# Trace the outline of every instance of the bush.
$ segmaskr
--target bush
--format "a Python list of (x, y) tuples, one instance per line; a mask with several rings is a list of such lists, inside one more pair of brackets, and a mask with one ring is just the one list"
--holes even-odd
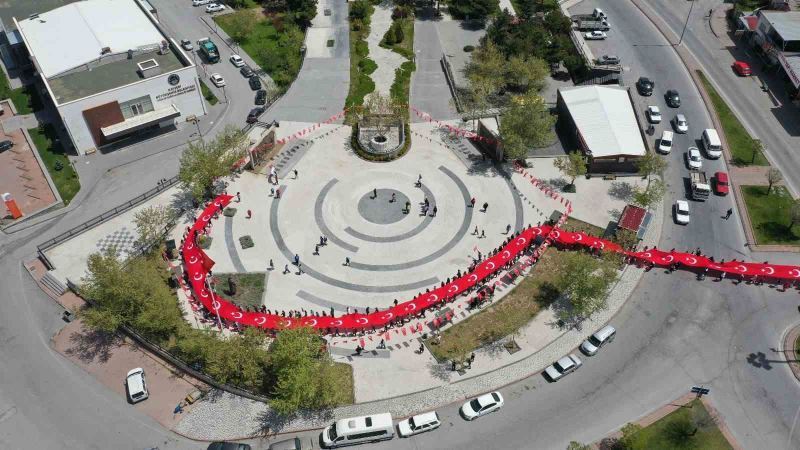
[(463, 48), (463, 51), (469, 53), (469, 52), (473, 52), (475, 49), (475, 47), (471, 45), (468, 45)]
[(253, 247), (254, 243), (252, 237), (248, 235), (246, 235), (239, 238), (240, 243), (243, 249), (247, 249)]
[(223, 215), (227, 217), (232, 217), (236, 214), (237, 210), (236, 208), (228, 207), (223, 210)]
[(393, 46), (396, 42), (395, 37), (395, 33), (393, 32), (394, 26), (390, 27), (386, 34), (384, 38), (384, 44), (388, 46)]
[(368, 1), (364, 0), (357, 0), (350, 5), (350, 9), (349, 16), (351, 20), (358, 20), (363, 21), (367, 20), (370, 15), (371, 6)]
[(213, 238), (209, 236), (205, 235), (200, 235), (198, 238), (198, 244), (202, 249), (206, 249), (210, 248)]
[(359, 62), (359, 67), (362, 73), (368, 75), (372, 74), (377, 68), (377, 64), (372, 60), (367, 57)]
[(394, 33), (395, 43), (399, 43), (403, 42), (405, 36), (401, 25), (400, 22), (395, 22), (393, 26), (394, 28)]
[(395, 7), (393, 11), (391, 16), (392, 20), (395, 20), (408, 17), (409, 15), (407, 8), (403, 7)]

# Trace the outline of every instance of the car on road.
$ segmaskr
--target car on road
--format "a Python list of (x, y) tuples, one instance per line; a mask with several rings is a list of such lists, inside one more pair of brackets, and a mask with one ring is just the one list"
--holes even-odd
[(233, 54), (229, 59), (232, 64), (236, 67), (241, 67), (245, 65), (245, 63), (243, 59), (237, 54)]
[(4, 141), (0, 141), (0, 152), (3, 152), (12, 148), (14, 144), (11, 140), (2, 140)]
[(251, 124), (257, 122), (260, 115), (264, 113), (265, 109), (266, 108), (260, 107), (256, 107), (258, 108), (253, 108), (249, 113), (246, 120), (246, 123)]
[(619, 65), (621, 61), (619, 57), (612, 55), (604, 55), (599, 58), (598, 57), (597, 64), (600, 65)]
[(266, 104), (267, 96), (267, 91), (262, 89), (256, 92), (255, 102), (253, 102), (257, 105), (264, 105)]
[(180, 41), (181, 46), (184, 50), (191, 51), (192, 51), (194, 47), (191, 41), (187, 39), (184, 39)]
[(657, 124), (661, 122), (662, 116), (660, 110), (658, 106), (651, 106), (653, 105), (647, 107), (647, 115), (649, 122), (653, 124)]
[(220, 12), (224, 10), (225, 10), (225, 6), (221, 4), (216, 3), (212, 3), (212, 4), (207, 5), (205, 11), (208, 13)]
[(745, 62), (741, 61), (735, 61), (732, 66), (735, 72), (740, 76), (744, 77), (751, 76), (752, 74), (751, 68), (749, 64)]
[(657, 149), (661, 153), (667, 154), (671, 152), (673, 140), (674, 135), (672, 131), (664, 130), (662, 133)]
[(212, 1), (210, 0), (192, 0), (192, 5), (196, 7), (196, 6), (200, 6), (209, 4)]
[(436, 429), (441, 425), (441, 421), (437, 413), (435, 411), (417, 415), (398, 423), (398, 433), (400, 437), (409, 437), (418, 434)]
[(256, 76), (251, 76), (249, 79), (249, 84), (251, 89), (255, 91), (259, 90), (263, 87), (262, 86), (260, 79)]
[(582, 365), (582, 361), (574, 354), (569, 354), (546, 368), (544, 372), (551, 382), (555, 382), (578, 369)]
[(297, 437), (273, 443), (269, 445), (268, 450), (303, 450), (310, 449), (310, 446), (303, 445), (303, 441)]
[(685, 200), (677, 200), (675, 204), (675, 219), (676, 223), (684, 225), (688, 224), (690, 222), (689, 203)]
[(681, 102), (679, 94), (677, 90), (671, 89), (665, 93), (665, 98), (667, 105), (673, 108), (677, 108), (680, 107)]
[(149, 393), (147, 387), (145, 373), (142, 368), (136, 368), (129, 371), (126, 377), (126, 385), (130, 402), (135, 403), (145, 400), (149, 397)]
[(245, 65), (246, 66), (242, 66), (240, 70), (240, 74), (246, 78), (254, 77), (255, 73), (250, 67)]
[(231, 442), (219, 441), (217, 442), (212, 442), (207, 448), (207, 450), (251, 450), (252, 448), (249, 444), (243, 443)]
[(679, 133), (684, 134), (688, 132), (688, 122), (683, 114), (677, 114), (672, 121), (675, 131)]
[(612, 342), (616, 334), (615, 328), (611, 325), (607, 325), (596, 332), (584, 341), (580, 346), (581, 351), (588, 356), (592, 356), (596, 354), (599, 349), (606, 344)]
[(690, 147), (686, 154), (687, 162), (689, 169), (698, 170), (702, 168), (702, 158), (699, 149), (696, 147)]
[(484, 415), (497, 411), (502, 408), (504, 404), (504, 400), (502, 396), (499, 392), (494, 392), (482, 395), (465, 403), (460, 409), (462, 416), (467, 420), (473, 420)]
[(647, 96), (652, 95), (655, 85), (653, 81), (646, 77), (640, 77), (637, 81), (636, 85), (640, 95)]
[(603, 40), (607, 38), (607, 34), (605, 32), (601, 31), (592, 31), (584, 34), (584, 38), (587, 40)]
[(211, 83), (212, 82), (216, 87), (221, 87), (226, 85), (224, 78), (219, 74), (215, 73), (210, 76)]
[(717, 171), (714, 176), (714, 190), (717, 195), (724, 196), (728, 195), (729, 191), (729, 181), (727, 172), (721, 171)]

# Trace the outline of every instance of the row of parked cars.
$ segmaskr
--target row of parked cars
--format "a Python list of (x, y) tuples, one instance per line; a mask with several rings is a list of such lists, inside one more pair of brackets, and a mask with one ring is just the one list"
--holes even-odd
[(212, 13), (224, 11), (226, 9), (224, 5), (220, 3), (212, 2), (212, 0), (192, 0), (192, 6), (206, 6), (205, 10), (208, 13)]

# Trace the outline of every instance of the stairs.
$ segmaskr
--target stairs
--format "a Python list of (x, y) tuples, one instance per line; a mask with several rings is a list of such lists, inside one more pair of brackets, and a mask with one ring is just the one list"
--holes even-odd
[(48, 271), (40, 280), (41, 285), (56, 295), (56, 297), (60, 297), (62, 295), (67, 291), (67, 287), (59, 280)]

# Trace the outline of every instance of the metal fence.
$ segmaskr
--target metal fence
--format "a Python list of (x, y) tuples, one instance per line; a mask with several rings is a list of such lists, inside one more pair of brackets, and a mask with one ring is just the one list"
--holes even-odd
[(459, 97), (457, 87), (455, 83), (455, 80), (452, 74), (452, 69), (446, 55), (442, 54), (441, 60), (441, 64), (443, 68), (447, 82), (452, 94), (457, 112), (461, 113), (464, 110)]

